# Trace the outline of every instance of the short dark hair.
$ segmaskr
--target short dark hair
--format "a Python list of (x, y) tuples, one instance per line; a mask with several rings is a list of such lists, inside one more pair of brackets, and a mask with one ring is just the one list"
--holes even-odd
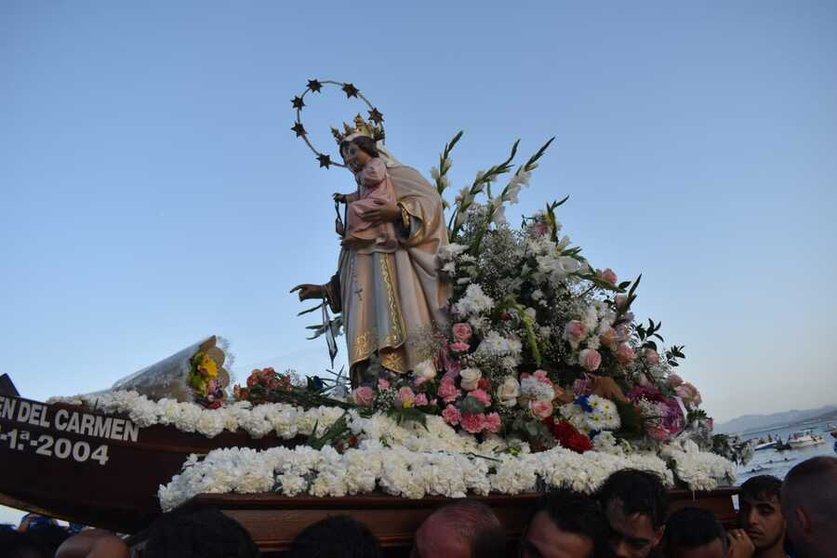
[(768, 500), (774, 496), (781, 502), (781, 496), (782, 480), (772, 475), (759, 475), (751, 478), (746, 481), (741, 485), (740, 490), (739, 497), (742, 498), (762, 500)]
[(345, 140), (340, 143), (339, 150), (342, 157), (343, 150), (351, 144), (355, 145), (362, 151), (371, 157), (379, 157), (380, 154), (377, 148), (376, 142), (373, 138), (366, 136), (358, 136), (350, 140)]
[(206, 508), (195, 511), (189, 510), (178, 510), (164, 514), (153, 523), (150, 529), (143, 556), (150, 558), (254, 558), (261, 556), (259, 550), (247, 531), (236, 521), (214, 508)]
[(670, 516), (666, 524), (663, 546), (665, 550), (665, 555), (669, 556), (676, 548), (691, 549), (709, 544), (716, 539), (721, 539), (722, 545), (726, 544), (725, 530), (713, 512), (698, 508), (688, 507), (679, 510)]
[(584, 536), (590, 538), (596, 546), (607, 538), (607, 523), (599, 503), (593, 497), (575, 492), (565, 488), (553, 489), (544, 495), (537, 506), (536, 513), (543, 511), (547, 514), (551, 521), (563, 531)]
[(632, 469), (624, 469), (615, 472), (608, 477), (600, 488), (597, 497), (605, 509), (612, 501), (619, 501), (625, 515), (640, 514), (648, 515), (655, 530), (663, 525), (666, 516), (667, 500), (667, 493), (659, 476), (649, 472)]
[(378, 541), (367, 527), (350, 516), (344, 515), (339, 515), (326, 518), (303, 529), (294, 539), (286, 555), (289, 558), (302, 558), (318, 556), (333, 558), (382, 558), (383, 554)]
[(0, 531), (0, 556), (7, 558), (11, 558), (41, 556), (44, 558), (51, 556), (48, 551), (41, 547), (28, 533), (20, 532), (13, 528), (7, 528), (4, 526)]

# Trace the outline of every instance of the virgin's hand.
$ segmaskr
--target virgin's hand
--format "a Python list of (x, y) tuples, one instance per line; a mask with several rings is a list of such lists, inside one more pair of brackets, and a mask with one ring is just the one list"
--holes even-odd
[(333, 193), (333, 198), (335, 202), (346, 203), (346, 195), (339, 193)]
[(368, 210), (363, 213), (364, 220), (373, 224), (381, 224), (395, 221), (401, 217), (401, 210), (396, 204), (392, 204), (381, 200), (375, 200), (376, 207)]
[(290, 290), (291, 293), (298, 291), (299, 300), (301, 301), (314, 298), (324, 298), (324, 290), (322, 285), (308, 284), (300, 284)]

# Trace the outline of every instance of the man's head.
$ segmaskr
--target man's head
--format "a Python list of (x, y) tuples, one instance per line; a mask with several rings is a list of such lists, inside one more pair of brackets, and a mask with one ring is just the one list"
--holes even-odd
[(259, 551), (249, 534), (240, 524), (216, 509), (206, 508), (195, 511), (187, 510), (176, 510), (162, 515), (151, 525), (143, 556), (149, 558), (255, 558), (259, 556)]
[(505, 532), (497, 517), (489, 507), (477, 500), (459, 500), (435, 510), (422, 524), (416, 533), (412, 554), (412, 558), (429, 558), (445, 556), (450, 558), (495, 557), (505, 556), (507, 542)]
[(781, 510), (781, 496), (782, 480), (770, 475), (760, 475), (749, 479), (741, 485), (739, 496), (739, 519), (740, 527), (745, 530), (756, 548), (757, 554), (777, 547), (781, 548), (784, 544), (785, 526), (785, 519)]
[(597, 548), (606, 537), (607, 529), (605, 520), (597, 501), (590, 497), (565, 490), (557, 490), (545, 496), (531, 520), (520, 546), (520, 558), (587, 558), (596, 555)]
[(625, 469), (613, 473), (605, 482), (599, 490), (598, 499), (605, 513), (610, 529), (611, 548), (617, 558), (643, 558), (649, 555), (659, 543), (665, 529), (664, 522), (666, 515), (666, 491), (659, 477), (651, 473), (637, 470)]
[(287, 558), (304, 558), (318, 556), (333, 558), (379, 558), (383, 556), (380, 546), (376, 538), (366, 526), (349, 516), (342, 515), (329, 517), (307, 527), (298, 534), (292, 543), (287, 553)]
[(837, 526), (835, 522), (835, 510), (837, 510), (837, 457), (820, 456), (809, 459), (793, 467), (784, 480), (781, 492), (781, 505), (787, 524), (787, 532), (795, 550), (800, 558), (816, 558), (832, 556), (837, 544)]
[(684, 508), (671, 515), (666, 523), (665, 535), (663, 544), (666, 558), (725, 558), (727, 553), (726, 536), (722, 526), (712, 512), (697, 508)]

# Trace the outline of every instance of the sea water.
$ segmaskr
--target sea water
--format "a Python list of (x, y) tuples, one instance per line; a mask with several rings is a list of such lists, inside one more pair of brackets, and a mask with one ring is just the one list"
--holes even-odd
[(741, 484), (749, 478), (758, 475), (773, 475), (782, 480), (793, 466), (812, 457), (823, 455), (835, 456), (835, 439), (830, 434), (836, 421), (832, 419), (828, 420), (809, 422), (751, 431), (739, 435), (744, 439), (766, 439), (769, 433), (775, 440), (778, 435), (784, 443), (792, 433), (810, 429), (813, 434), (821, 436), (825, 443), (798, 449), (790, 449), (781, 451), (771, 448), (755, 452), (752, 460), (744, 466), (739, 466), (737, 473), (738, 478), (736, 484)]

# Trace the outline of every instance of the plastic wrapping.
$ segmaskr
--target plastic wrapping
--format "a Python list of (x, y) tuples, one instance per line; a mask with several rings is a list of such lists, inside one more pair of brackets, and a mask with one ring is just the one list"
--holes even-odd
[(179, 401), (194, 401), (203, 397), (204, 393), (198, 393), (190, 383), (190, 376), (193, 372), (193, 357), (201, 352), (212, 359), (217, 366), (217, 378), (221, 388), (225, 388), (229, 382), (229, 375), (223, 366), (226, 358), (222, 340), (216, 336), (212, 336), (204, 340), (189, 346), (166, 358), (154, 364), (144, 368), (118, 381), (112, 386), (110, 390), (130, 390), (135, 391), (153, 400), (158, 400), (164, 398), (175, 399)]

